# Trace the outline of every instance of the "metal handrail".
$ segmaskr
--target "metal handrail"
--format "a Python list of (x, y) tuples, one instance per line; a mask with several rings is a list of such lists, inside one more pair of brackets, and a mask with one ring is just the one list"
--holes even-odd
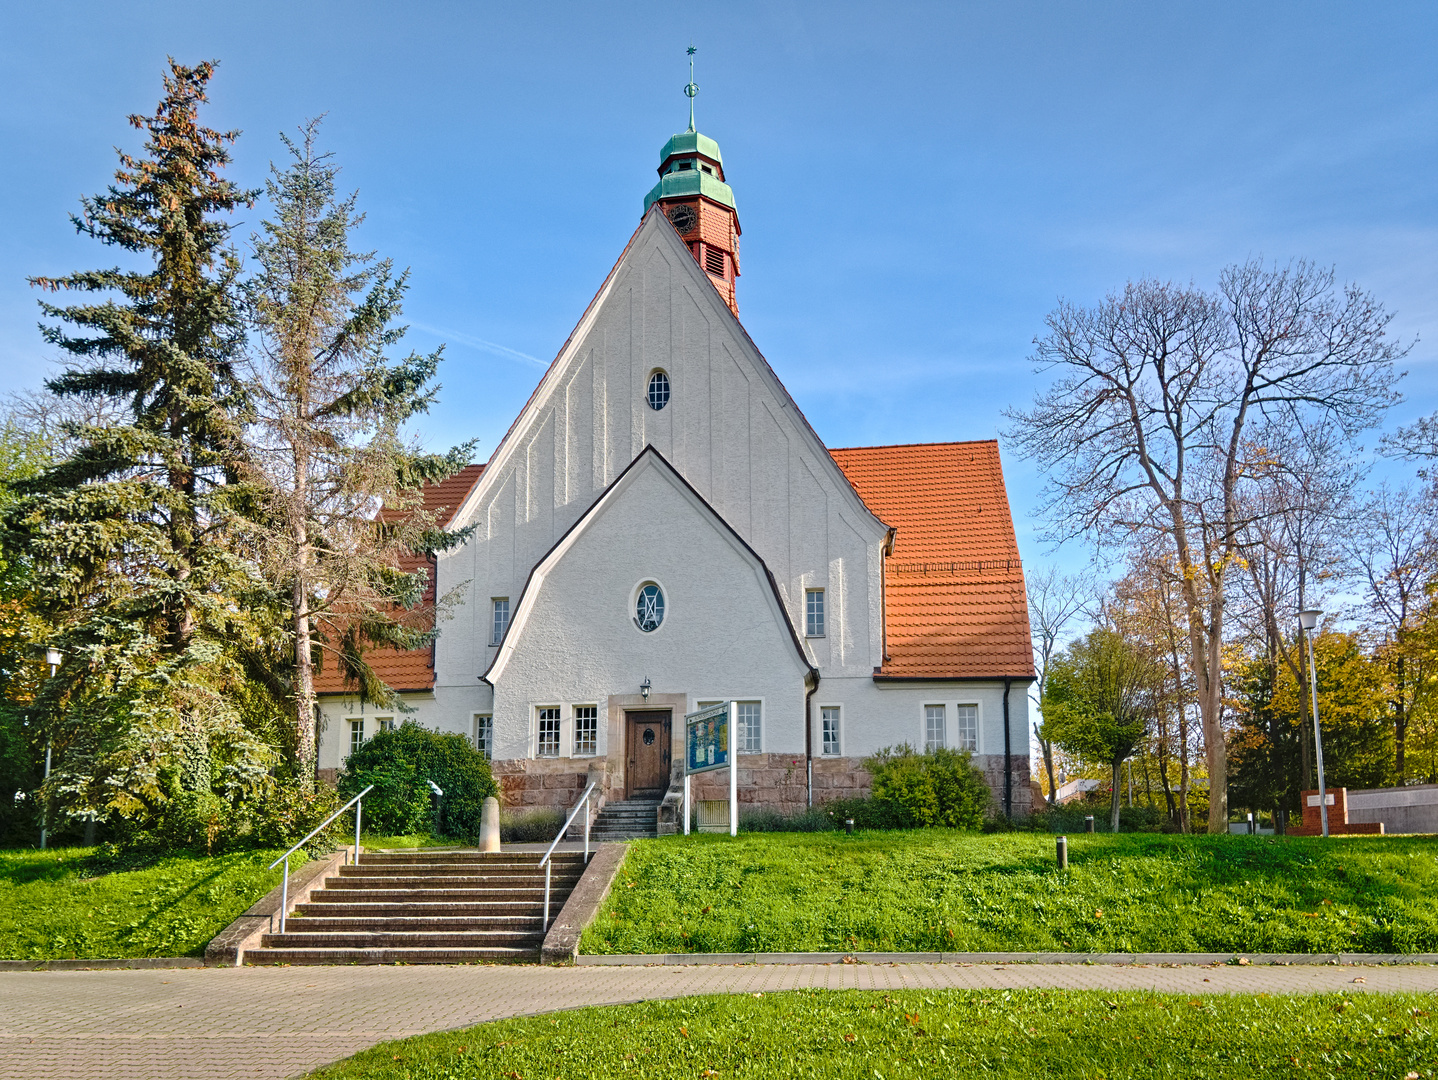
[(375, 785), (371, 784), (328, 817), (318, 826), (268, 866), (268, 870), (284, 862), (284, 873), (282, 881), (282, 898), (280, 914), (280, 934), (285, 932), (288, 898), (289, 857), (296, 851), (352, 806), (356, 806), (355, 828), (354, 859), (358, 860), (362, 812), (361, 799), (372, 790)]
[(586, 809), (584, 821), (584, 863), (589, 861), (589, 817), (587, 811), (587, 803), (598, 782), (590, 782), (539, 863), (546, 870), (544, 899), (543, 932), (547, 934), (549, 926), (552, 866), (550, 859), (556, 847), (562, 840), (575, 817), (582, 808)]

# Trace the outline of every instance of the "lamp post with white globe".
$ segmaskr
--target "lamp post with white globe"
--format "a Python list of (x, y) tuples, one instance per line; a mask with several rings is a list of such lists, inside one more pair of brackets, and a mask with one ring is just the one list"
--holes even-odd
[(1322, 613), (1320, 609), (1309, 608), (1298, 612), (1301, 629), (1307, 634), (1310, 675), (1310, 693), (1312, 704), (1318, 783), (1318, 795), (1322, 826), (1322, 834), (1326, 839), (1329, 835), (1329, 819), (1327, 805), (1326, 789), (1316, 684), (1316, 670), (1314, 658), (1313, 637)]

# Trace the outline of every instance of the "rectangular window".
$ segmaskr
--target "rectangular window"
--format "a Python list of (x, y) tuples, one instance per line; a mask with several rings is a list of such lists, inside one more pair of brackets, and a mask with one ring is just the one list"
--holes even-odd
[(560, 752), (561, 709), (557, 707), (546, 707), (538, 710), (539, 727), (538, 757), (558, 757)]
[(956, 706), (957, 745), (958, 749), (974, 752), (978, 750), (978, 705), (960, 705)]
[(355, 719), (350, 721), (350, 753), (352, 754), (360, 748), (364, 741), (364, 719)]
[(748, 753), (760, 753), (762, 748), (761, 715), (761, 705), (757, 702), (737, 702), (736, 706), (737, 718), (737, 743), (739, 752)]
[(575, 731), (574, 729), (574, 756), (597, 754), (597, 706), (576, 706), (574, 710)]
[(821, 708), (822, 744), (822, 754), (828, 756), (836, 756), (840, 754), (840, 707), (835, 706)]
[(944, 705), (927, 705), (925, 709), (925, 751), (945, 748), (946, 722), (946, 710)]
[(377, 730), (381, 732), (386, 732), (395, 730), (396, 726), (394, 718), (390, 717), (381, 717), (377, 719)]
[(510, 614), (509, 601), (507, 597), (492, 598), (492, 621), (491, 646), (498, 646), (502, 642), (508, 627)]
[(492, 715), (478, 715), (474, 716), (474, 743), (477, 751), (487, 759), (493, 758), (493, 726)]
[(825, 637), (824, 589), (808, 589), (806, 593), (806, 637)]

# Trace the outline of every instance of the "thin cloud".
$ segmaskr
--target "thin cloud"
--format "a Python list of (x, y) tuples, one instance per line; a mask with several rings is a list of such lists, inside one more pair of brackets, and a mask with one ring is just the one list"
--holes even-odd
[(413, 328), (443, 339), (509, 359), (518, 360), (528, 364), (544, 368), (548, 368), (548, 362), (515, 349), (455, 331), (414, 322)]

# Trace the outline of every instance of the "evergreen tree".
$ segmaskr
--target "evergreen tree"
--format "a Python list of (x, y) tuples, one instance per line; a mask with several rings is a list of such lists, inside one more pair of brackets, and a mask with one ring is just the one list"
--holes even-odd
[[(440, 481), (468, 463), (472, 442), (441, 455), (425, 454), (403, 438), (403, 424), (429, 408), (440, 390), (434, 379), (442, 350), (392, 359), (386, 355), (406, 331), (397, 321), (409, 272), (396, 273), (391, 261), (350, 249), (350, 231), (362, 222), (354, 196), (337, 194), (338, 166), (315, 148), (318, 121), (310, 121), (299, 144), (281, 136), (292, 157), (287, 168), (272, 167), (266, 191), (274, 212), (252, 244), (259, 270), (246, 287), (256, 346), (247, 390), (255, 416), (246, 475), (263, 491), (263, 512), (254, 533), (268, 576), (286, 596), (296, 759), (300, 777), (312, 775), (315, 758), (315, 663), (336, 663), (364, 701), (393, 705), (393, 695), (365, 658), (380, 646), (411, 650), (428, 642), (434, 633), (436, 610), (423, 602), (427, 577), (417, 556), (457, 544), (467, 533), (445, 533), (420, 505), (420, 484)], [(458, 599), (456, 592), (437, 601), (439, 609)]]
[(42, 301), (42, 337), (71, 357), (69, 369), (46, 385), (59, 397), (107, 402), (122, 408), (91, 410), (96, 422), (71, 424), (64, 456), (36, 477), (15, 485), (21, 497), (4, 510), (3, 558), (26, 564), (36, 612), (50, 626), (45, 644), (59, 645), (67, 656), (58, 678), (47, 681), (39, 709), (61, 756), (54, 787), (75, 807), (156, 810), (179, 786), (209, 785), (208, 771), (178, 767), (179, 748), (215, 753), (245, 771), (264, 755), (246, 735), (228, 700), (242, 675), (227, 648), (263, 640), (270, 598), (263, 581), (233, 542), (233, 524), (250, 497), (239, 476), (243, 456), (242, 389), (234, 368), (245, 336), (237, 285), (240, 268), (224, 217), (257, 197), (221, 176), (237, 133), (216, 131), (198, 123), (214, 64), (186, 67), (172, 61), (155, 114), (128, 118), (147, 137), (142, 155), (120, 152), (115, 181), (104, 194), (84, 199), (76, 230), (130, 255), (130, 266), (30, 279), (45, 291), (85, 294), (84, 301), (64, 306)]

